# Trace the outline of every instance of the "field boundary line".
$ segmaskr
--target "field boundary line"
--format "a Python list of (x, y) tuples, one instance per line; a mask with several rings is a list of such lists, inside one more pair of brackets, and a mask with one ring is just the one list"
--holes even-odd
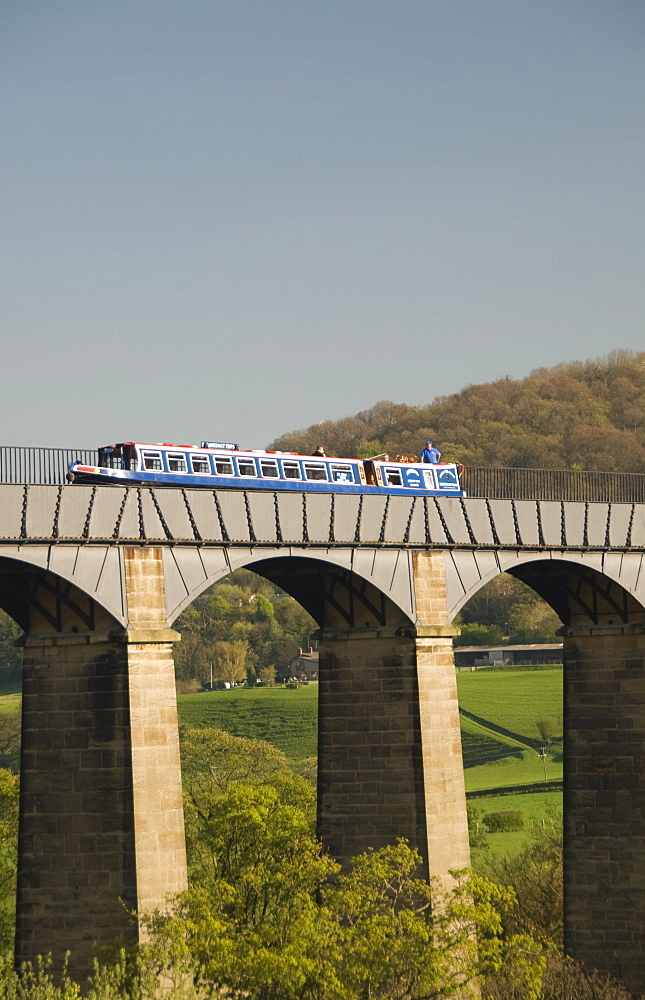
[(509, 730), (464, 709), (460, 707), (459, 712), (467, 718), (477, 723), (487, 729), (509, 738), (525, 748), (535, 750), (543, 744), (541, 740), (528, 737), (524, 737), (519, 734)]
[(466, 799), (493, 797), (508, 795), (553, 791), (561, 790), (563, 787), (563, 779), (555, 779), (545, 782), (485, 789), (468, 791), (466, 793)]

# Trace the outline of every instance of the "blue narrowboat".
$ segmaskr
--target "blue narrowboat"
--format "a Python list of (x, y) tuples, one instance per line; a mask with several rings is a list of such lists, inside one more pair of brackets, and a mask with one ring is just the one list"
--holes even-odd
[(375, 493), (396, 495), (465, 496), (460, 484), (460, 467), (453, 463), (427, 464), (411, 461), (390, 461), (387, 455), (368, 460), (329, 457), (318, 455), (309, 456), (286, 452), (240, 450), (236, 444), (225, 442), (203, 442), (199, 445), (149, 444), (128, 442), (98, 448), (98, 465), (91, 466), (76, 462), (70, 463), (68, 477), (69, 482), (127, 486), (160, 486), (320, 492), (336, 492), (366, 494)]

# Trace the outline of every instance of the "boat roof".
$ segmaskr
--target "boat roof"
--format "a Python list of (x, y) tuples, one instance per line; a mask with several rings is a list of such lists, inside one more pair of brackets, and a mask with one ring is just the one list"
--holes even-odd
[[(393, 459), (361, 459), (327, 455), (323, 456), (302, 454), (298, 452), (276, 450), (272, 451), (261, 449), (241, 449), (237, 446), (207, 447), (203, 445), (185, 444), (178, 444), (167, 442), (121, 442), (100, 447), (100, 451), (106, 448), (122, 448), (127, 446), (142, 448), (173, 448), (184, 451), (192, 450), (244, 456), (284, 456), (310, 460), (323, 458), (328, 461), (336, 462), (353, 463), (364, 461), (373, 461), (380, 465), (407, 467), (411, 465), (423, 465), (422, 461), (414, 462), (404, 462)], [(436, 463), (442, 465), (455, 463)]]

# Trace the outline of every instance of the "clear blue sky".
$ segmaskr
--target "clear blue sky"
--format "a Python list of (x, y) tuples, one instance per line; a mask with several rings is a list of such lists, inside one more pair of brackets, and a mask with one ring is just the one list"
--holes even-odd
[(421, 404), (470, 384), (621, 348), (644, 349), (645, 6), (641, 0), (139, 0), (5, 0), (0, 7), (0, 73), (2, 296), (1, 444), (84, 446), (133, 439), (188, 443), (217, 437), (260, 448), (281, 432), (366, 409), (382, 398)]

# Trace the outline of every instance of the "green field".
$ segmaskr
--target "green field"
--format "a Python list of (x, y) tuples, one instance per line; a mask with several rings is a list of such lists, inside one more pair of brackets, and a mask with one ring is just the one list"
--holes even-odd
[[(237, 735), (269, 740), (295, 761), (316, 754), (317, 684), (293, 691), (282, 688), (239, 689), (180, 696), (178, 700), (180, 719), (184, 725), (215, 726)], [(511, 751), (511, 756), (465, 769), (465, 781), (468, 792), (535, 783), (536, 793), (488, 796), (469, 799), (469, 807), (481, 814), (507, 809), (520, 810), (525, 816), (524, 830), (516, 832), (487, 835), (488, 852), (495, 855), (518, 850), (532, 837), (535, 822), (548, 819), (551, 813), (562, 814), (562, 796), (560, 792), (542, 792), (538, 790), (544, 779), (544, 766), (537, 754), (513, 739), (488, 730), (485, 725), (461, 717), (464, 762), (486, 755)], [(478, 684), (468, 685), (470, 711), (479, 716), (490, 710), (491, 701), (495, 701), (495, 723), (528, 736), (533, 734), (515, 722), (508, 711), (497, 703), (508, 675), (499, 676), (496, 671), (466, 676), (477, 677)], [(545, 686), (546, 692), (537, 698), (543, 714), (556, 714), (559, 694), (556, 686), (561, 680), (561, 670), (513, 673), (521, 682), (512, 685), (514, 696), (525, 705), (532, 705), (539, 685), (534, 682), (546, 674), (550, 675)], [(562, 779), (562, 747), (556, 746), (551, 749), (547, 762), (547, 779)], [(474, 856), (478, 863), (485, 864), (485, 853), (477, 851)], [(496, 699), (490, 697), (489, 690), (496, 693)], [(482, 682), (491, 682), (490, 690)]]
[[(179, 696), (178, 700), (180, 720), (184, 725), (222, 728), (233, 734), (266, 740), (283, 750), (294, 762), (316, 754), (317, 706), (317, 685), (310, 685), (294, 690), (279, 688), (238, 689)], [(470, 711), (522, 736), (538, 736), (534, 720), (542, 715), (551, 715), (561, 721), (561, 670), (505, 673), (495, 671), (461, 675), (459, 690)], [(487, 729), (485, 725), (462, 716), (461, 725), (465, 764), (487, 755), (512, 753), (498, 760), (465, 768), (466, 787), (468, 791), (544, 782), (544, 764), (537, 754), (512, 738)], [(560, 747), (554, 746), (547, 759), (547, 780), (562, 779), (562, 755)], [(514, 704), (522, 707), (516, 718), (513, 713)]]
[(562, 688), (563, 678), (562, 668), (543, 670), (510, 671), (502, 669), (458, 674), (457, 681), (460, 707), (494, 724), (521, 736), (533, 739), (540, 738), (536, 723), (540, 717), (551, 716), (558, 724), (558, 735), (562, 736), (563, 714)]
[[(562, 796), (559, 792), (534, 793), (506, 795), (469, 799), (469, 810), (474, 810), (479, 819), (487, 813), (508, 810), (520, 810), (524, 816), (524, 830), (502, 833), (488, 834), (486, 839), (488, 852), (495, 855), (519, 851), (539, 830), (540, 824), (562, 816)], [(485, 859), (485, 851), (475, 850), (472, 857), (479, 863)]]
[(179, 723), (189, 726), (208, 726), (225, 730), (233, 735), (265, 740), (280, 748), (294, 763), (317, 754), (317, 685), (306, 685), (294, 690), (277, 687), (225, 690), (178, 696)]
[(19, 681), (13, 681), (2, 685), (0, 683), (0, 713), (10, 713), (16, 711), (20, 708), (21, 700), (21, 689)]
[[(534, 750), (523, 750), (519, 749), (511, 756), (482, 765), (466, 768), (465, 773), (466, 791), (478, 791), (491, 788), (500, 788), (534, 783), (538, 785), (544, 782), (545, 767), (542, 760)], [(550, 749), (546, 762), (546, 776), (548, 781), (561, 780), (563, 775), (562, 752), (560, 747)]]
[(509, 737), (493, 732), (483, 724), (462, 716), (460, 722), (461, 726), (462, 748), (465, 766), (483, 756), (504, 753), (516, 749), (524, 749), (523, 745)]

